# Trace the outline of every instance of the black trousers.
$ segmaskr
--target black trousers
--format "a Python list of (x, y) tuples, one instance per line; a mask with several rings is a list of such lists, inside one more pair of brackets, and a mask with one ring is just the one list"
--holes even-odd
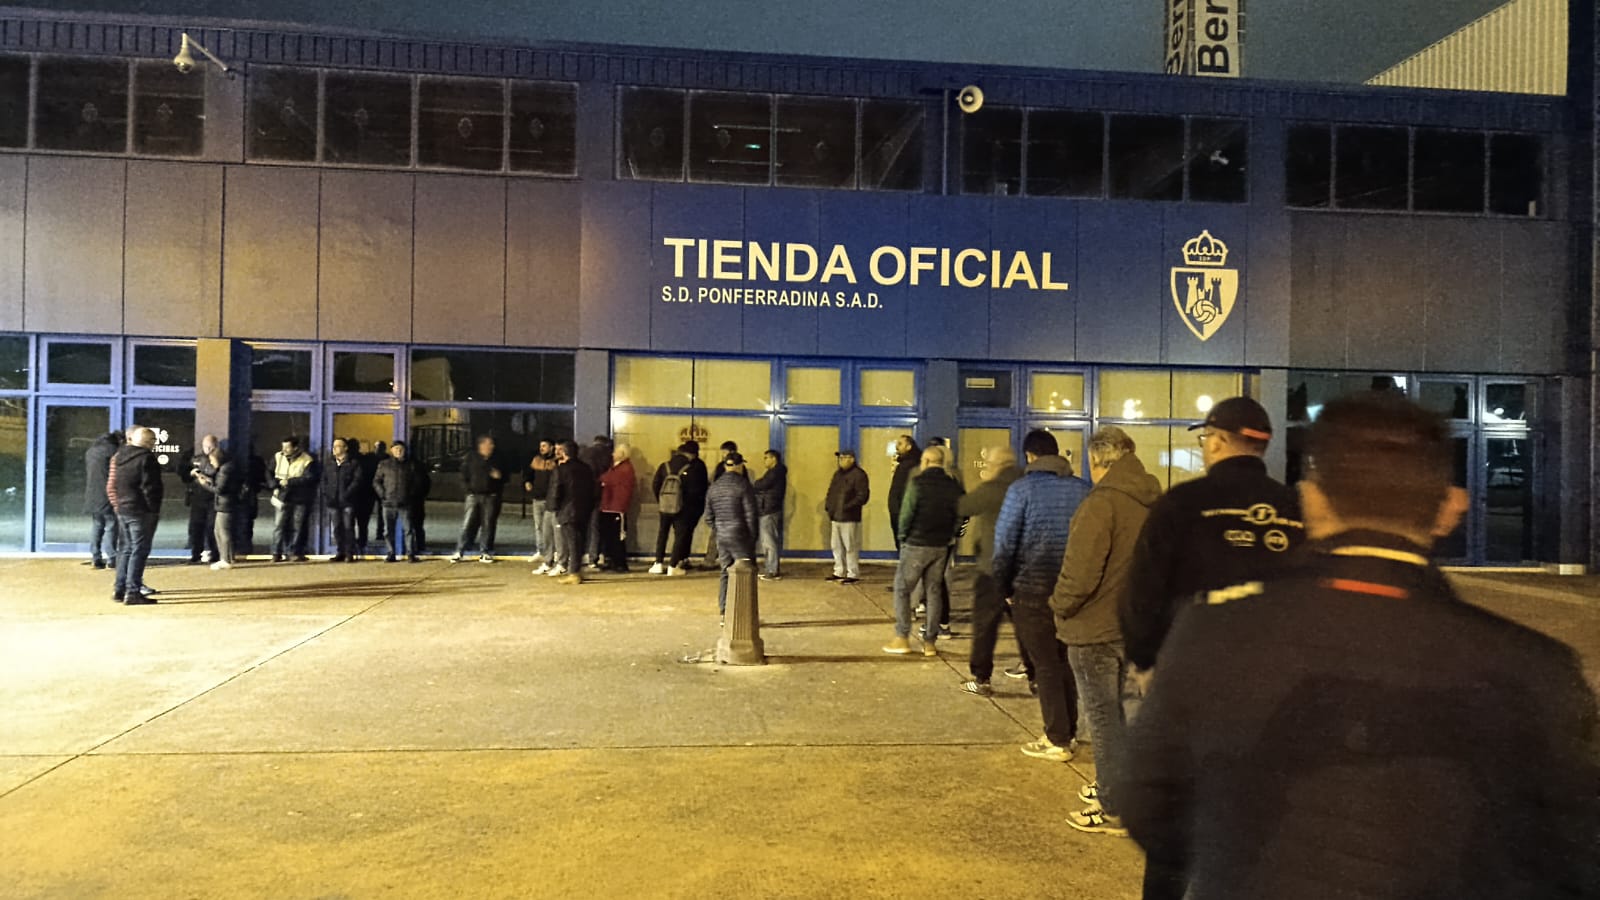
[[(973, 627), (972, 647), (970, 652), (969, 669), (974, 679), (981, 682), (989, 681), (993, 673), (994, 654), (997, 646), (1000, 627), (1003, 620), (1010, 616), (1011, 607), (1005, 603), (997, 581), (991, 573), (979, 572), (974, 578), (972, 619)], [(1022, 644), (1019, 633), (1018, 643), (1023, 665), (1031, 682), (1035, 679), (1034, 668), (1026, 649)]]
[(626, 547), (623, 537), (624, 517), (622, 513), (602, 512), (599, 515), (599, 554), (604, 557), (607, 569), (611, 571), (626, 572), (628, 568)]
[[(354, 510), (355, 522), (355, 534), (354, 538), (358, 551), (364, 553), (369, 542), (369, 523), (373, 516), (373, 505), (368, 502), (356, 506)], [(379, 540), (382, 541), (382, 518), (379, 517)]]
[(1064, 747), (1077, 735), (1077, 695), (1075, 679), (1067, 660), (1066, 648), (1057, 637), (1054, 615), (1048, 604), (1048, 598), (1017, 596), (1012, 609), (1012, 617), (1019, 639), (1033, 664), (1046, 735), (1053, 744)]
[[(658, 564), (667, 562), (674, 567), (681, 566), (691, 553), (692, 536), (701, 516), (700, 512), (687, 510), (671, 515), (662, 515), (656, 541), (655, 560)], [(666, 557), (669, 530), (671, 532), (672, 548), (670, 560)]]
[(188, 543), (192, 559), (198, 560), (203, 552), (211, 552), (214, 560), (217, 550), (214, 533), (214, 504), (208, 494), (205, 499), (197, 498), (193, 499), (189, 508), (188, 529)]
[(326, 512), (332, 529), (336, 558), (343, 559), (353, 559), (356, 551), (355, 542), (356, 512), (353, 507), (327, 507)]

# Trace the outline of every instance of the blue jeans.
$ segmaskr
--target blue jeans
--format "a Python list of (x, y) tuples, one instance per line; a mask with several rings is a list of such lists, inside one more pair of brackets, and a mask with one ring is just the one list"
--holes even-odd
[(465, 496), (463, 520), (456, 550), (456, 554), (464, 554), (473, 543), (477, 543), (481, 527), (482, 538), (480, 546), (480, 555), (493, 556), (500, 502), (500, 496), (492, 494), (476, 494), (470, 493)]
[(779, 562), (783, 539), (783, 517), (781, 512), (761, 515), (759, 521), (759, 549), (764, 559), (763, 572), (770, 576), (779, 576)]
[(383, 507), (382, 512), (388, 546), (388, 556), (395, 557), (407, 556), (415, 558), (419, 552), (418, 537), (413, 528), (411, 512), (407, 507)]
[(741, 553), (725, 548), (719, 548), (718, 562), (720, 570), (719, 585), (719, 615), (725, 615), (730, 568), (739, 559), (751, 559), (754, 555), (753, 551)]
[(93, 560), (97, 562), (108, 561), (115, 565), (119, 544), (119, 529), (115, 512), (109, 508), (104, 511), (91, 514), (90, 548)]
[(305, 554), (309, 533), (309, 505), (302, 503), (285, 501), (283, 505), (275, 507), (273, 555), (285, 557), (301, 556)]
[(151, 550), (158, 516), (152, 513), (117, 516), (120, 545), (117, 552), (114, 593), (120, 596), (137, 596), (139, 589), (144, 583), (144, 573)]
[(1079, 696), (1092, 733), (1100, 803), (1108, 814), (1117, 815), (1115, 798), (1125, 757), (1127, 726), (1136, 713), (1142, 699), (1131, 677), (1123, 643), (1119, 642), (1068, 646), (1068, 658), (1077, 686)]
[(926, 617), (922, 638), (924, 642), (931, 643), (937, 640), (940, 620), (945, 606), (944, 571), (946, 556), (946, 547), (931, 547), (903, 544), (900, 549), (894, 588), (897, 637), (909, 637), (912, 620), (912, 592), (919, 585), (924, 586), (926, 595)]

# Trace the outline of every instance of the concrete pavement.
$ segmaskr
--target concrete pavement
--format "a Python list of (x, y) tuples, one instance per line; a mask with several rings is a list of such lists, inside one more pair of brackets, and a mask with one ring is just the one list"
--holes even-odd
[[(983, 897), (1136, 897), (1141, 861), (1130, 841), (1077, 834), (1061, 821), (1093, 771), (1091, 751), (1067, 766), (1028, 759), (1017, 748), (1039, 733), (1038, 708), (1021, 683), (997, 677), (993, 702), (962, 693), (967, 641), (947, 642), (939, 659), (886, 657), (878, 649), (891, 632), (889, 567), (872, 567), (856, 588), (822, 583), (823, 566), (794, 564), (784, 581), (760, 585), (768, 666), (745, 669), (677, 661), (716, 642), (716, 577), (603, 576), (573, 588), (529, 575), (527, 564), (246, 564), (230, 572), (161, 564), (147, 579), (164, 591), (157, 606), (127, 609), (110, 602), (108, 575), (65, 560), (0, 559), (0, 896), (35, 897)], [(1563, 588), (1464, 577), (1472, 598), (1583, 645), (1591, 677), (1599, 683), (1600, 605)], [(1002, 638), (1000, 666), (1014, 661), (1009, 634)]]

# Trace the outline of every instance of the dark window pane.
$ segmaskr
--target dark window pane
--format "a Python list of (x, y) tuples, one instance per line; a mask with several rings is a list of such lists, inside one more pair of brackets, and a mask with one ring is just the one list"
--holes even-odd
[(1485, 406), (1484, 425), (1513, 423), (1526, 424), (1529, 414), (1529, 389), (1527, 384), (1490, 384), (1485, 387)]
[(138, 386), (191, 387), (196, 386), (196, 348), (192, 345), (133, 345), (133, 362), (134, 384)]
[(1424, 381), (1418, 387), (1417, 402), (1426, 409), (1437, 414), (1451, 419), (1466, 420), (1471, 418), (1470, 395), (1470, 386), (1466, 383)]
[(1405, 388), (1395, 376), (1363, 373), (1321, 373), (1290, 372), (1290, 389), (1287, 406), (1287, 418), (1291, 421), (1314, 421), (1328, 402), (1347, 395), (1369, 391), (1407, 393)]
[(1533, 478), (1530, 441), (1524, 438), (1505, 438), (1491, 437), (1486, 442), (1486, 496), (1484, 529), (1486, 562), (1524, 562), (1533, 558), (1532, 495)]
[(1418, 129), (1415, 135), (1413, 171), (1413, 188), (1414, 208), (1418, 210), (1475, 213), (1484, 212), (1485, 137), (1481, 132), (1470, 132)]
[(1103, 195), (1103, 172), (1105, 116), (1097, 112), (1051, 111), (1030, 111), (1028, 115), (1027, 181), (1026, 193), (1036, 196), (1099, 197)]
[(326, 78), (323, 158), (325, 162), (393, 166), (409, 166), (411, 161), (411, 83), (409, 78), (399, 77), (329, 73)]
[(1541, 215), (1544, 168), (1543, 141), (1537, 135), (1514, 134), (1495, 134), (1490, 137), (1490, 208), (1492, 212), (1501, 214), (1534, 217)]
[(504, 87), (503, 82), (486, 80), (450, 80), (424, 77), (419, 85), (418, 163), (423, 166), (498, 171), (502, 168), (505, 132)]
[(1339, 127), (1336, 136), (1336, 155), (1335, 204), (1343, 208), (1368, 209), (1407, 209), (1408, 135), (1404, 128), (1374, 127)]
[(141, 154), (180, 157), (201, 156), (204, 147), (205, 95), (206, 79), (203, 72), (181, 73), (170, 62), (138, 63), (135, 72), (135, 100), (134, 151)]
[(40, 60), (37, 96), (35, 146), (48, 149), (96, 152), (123, 153), (127, 151), (127, 116), (128, 64), (120, 61), (57, 58)]
[(854, 101), (807, 97), (780, 97), (777, 101), (776, 153), (777, 157), (776, 184), (786, 186), (854, 189), (856, 181), (856, 105)]
[(1289, 206), (1307, 208), (1324, 208), (1330, 206), (1332, 165), (1332, 143), (1331, 128), (1326, 125), (1293, 125), (1288, 130), (1285, 168), (1286, 182), (1286, 199)]
[(49, 381), (54, 384), (110, 385), (112, 372), (112, 347), (106, 343), (58, 342), (49, 342), (47, 353), (47, 368)]
[(30, 61), (27, 57), (15, 56), (0, 56), (0, 147), (24, 147), (27, 139)]
[(987, 107), (976, 113), (962, 116), (962, 192), (969, 194), (1016, 195), (1021, 193), (1021, 174), (1023, 111), (1018, 109)]
[[(29, 498), (27, 463), (30, 452), (27, 442), (19, 438), (0, 442), (0, 497), (5, 499), (0, 504), (0, 549), (19, 550), (24, 546), (26, 519), (25, 514)], [(0, 433), (19, 436), (27, 435), (29, 427), (29, 401), (25, 398), (0, 399)]]
[(557, 403), (570, 404), (574, 402), (574, 358), (572, 354), (551, 353), (481, 352), (418, 349), (412, 353), (411, 390), (413, 400), (439, 402)]
[(1248, 123), (1242, 120), (1208, 119), (1195, 118), (1189, 122), (1189, 152), (1188, 161), (1189, 197), (1191, 201), (1242, 203), (1248, 199)]
[(352, 351), (335, 351), (334, 356), (334, 378), (333, 391), (338, 392), (377, 393), (391, 393), (394, 389), (395, 356), (388, 352)]
[(252, 370), (252, 390), (257, 391), (280, 391), (309, 392), (312, 387), (313, 354), (311, 350), (253, 347)]
[[(1469, 556), (1467, 526), (1465, 521), (1450, 534), (1436, 542), (1433, 555), (1439, 559), (1464, 561)], [(1463, 435), (1451, 438), (1452, 453), (1453, 485), (1464, 488), (1468, 488), (1469, 452), (1469, 439)]]
[(1110, 167), (1110, 195), (1114, 198), (1175, 201), (1183, 199), (1183, 120), (1176, 118), (1149, 116), (1112, 116), (1111, 123), (1109, 159)]
[[(537, 84), (512, 82), (512, 129), (510, 139), (510, 166), (513, 171), (558, 175), (573, 175), (576, 170), (576, 113), (577, 87), (569, 84)], [(680, 123), (678, 143), (681, 152), (681, 127)]]
[(23, 335), (0, 335), (0, 390), (26, 390), (29, 386), (29, 338)]
[(435, 549), (452, 544), (456, 536), (450, 523), (459, 522), (463, 514), (463, 483), (458, 473), (465, 455), (475, 451), (475, 436), (486, 433), (495, 439), (494, 461), (498, 467), (510, 475), (503, 499), (507, 506), (498, 523), (497, 548), (503, 553), (530, 553), (535, 547), (534, 519), (517, 506), (526, 498), (523, 479), (513, 473), (526, 472), (541, 439), (567, 439), (573, 437), (573, 413), (569, 410), (531, 410), (464, 408), (412, 407), (407, 451), (432, 473), (432, 486), (426, 501), (427, 520), (436, 524)]
[(769, 184), (771, 171), (772, 103), (769, 95), (721, 93), (699, 93), (690, 95), (689, 181), (737, 184)]
[(959, 406), (966, 408), (1009, 409), (1013, 404), (1013, 390), (1012, 371), (1004, 369), (970, 369), (964, 367), (959, 370), (960, 381)]
[(923, 185), (924, 124), (925, 110), (921, 104), (896, 101), (867, 101), (862, 102), (862, 149), (861, 188), (868, 190), (920, 190)]
[(249, 121), (247, 156), (252, 159), (295, 161), (314, 161), (317, 148), (317, 73), (313, 71), (262, 68), (252, 70), (248, 80), (249, 98)]
[(684, 93), (679, 91), (642, 88), (624, 88), (621, 94), (620, 124), (622, 151), (622, 159), (618, 174), (619, 178), (632, 179), (680, 181), (684, 179)]

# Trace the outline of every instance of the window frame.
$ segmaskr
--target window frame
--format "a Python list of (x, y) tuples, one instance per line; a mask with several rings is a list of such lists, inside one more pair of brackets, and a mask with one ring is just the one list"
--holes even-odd
[[(121, 379), (126, 371), (124, 361), (124, 341), (118, 338), (95, 335), (52, 335), (39, 335), (36, 344), (37, 373), (34, 382), (40, 394), (104, 397), (118, 397), (122, 395), (125, 382)], [(110, 347), (109, 384), (85, 384), (52, 381), (49, 370), (49, 351), (55, 344), (102, 344)]]
[[(123, 375), (128, 397), (142, 403), (147, 400), (195, 399), (198, 388), (199, 377), (198, 366), (198, 341), (186, 339), (160, 339), (138, 338), (127, 340), (126, 351), (123, 356), (125, 370)], [(148, 385), (137, 384), (136, 369), (138, 350), (144, 347), (190, 347), (196, 350), (196, 369), (195, 373), (196, 387)]]

